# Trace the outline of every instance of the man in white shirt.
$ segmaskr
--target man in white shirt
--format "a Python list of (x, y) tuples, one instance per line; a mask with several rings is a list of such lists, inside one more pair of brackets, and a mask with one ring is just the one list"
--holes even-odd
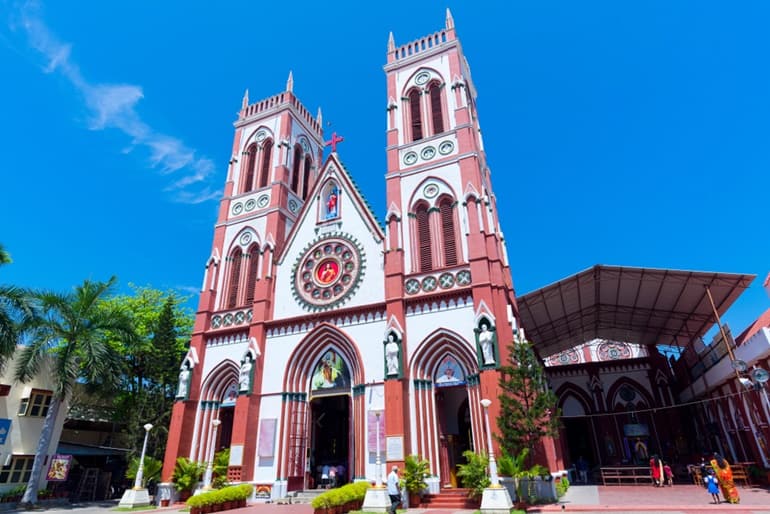
[(387, 492), (391, 501), (390, 514), (396, 514), (397, 508), (401, 501), (401, 496), (399, 486), (398, 466), (394, 465), (391, 472), (387, 478)]

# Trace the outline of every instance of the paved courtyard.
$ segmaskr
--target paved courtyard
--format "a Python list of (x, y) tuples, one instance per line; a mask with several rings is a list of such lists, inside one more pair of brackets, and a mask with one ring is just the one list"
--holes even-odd
[[(677, 485), (673, 487), (657, 488), (650, 486), (573, 486), (558, 504), (527, 508), (528, 513), (574, 512), (612, 514), (636, 513), (695, 514), (727, 513), (738, 514), (770, 514), (770, 489), (740, 487), (741, 502), (738, 506), (724, 503), (712, 505), (710, 496), (703, 487), (692, 485)], [(313, 514), (313, 509), (307, 504), (252, 504), (245, 508), (232, 511), (232, 514)], [(76, 504), (71, 506), (45, 509), (48, 514), (109, 514), (117, 505), (117, 501), (96, 503)], [(472, 514), (469, 510), (409, 509), (407, 514)], [(156, 513), (175, 514), (184, 507), (179, 504), (171, 507), (151, 511)]]

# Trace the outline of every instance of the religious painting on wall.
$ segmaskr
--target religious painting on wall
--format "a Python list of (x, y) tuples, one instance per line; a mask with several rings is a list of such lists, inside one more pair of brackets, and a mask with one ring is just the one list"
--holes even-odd
[(323, 356), (315, 368), (312, 377), (311, 386), (311, 390), (315, 392), (328, 392), (350, 388), (350, 374), (346, 364), (339, 354), (332, 350), (328, 350)]
[(46, 480), (51, 481), (67, 481), (68, 475), (71, 465), (72, 455), (67, 455), (55, 454), (51, 460), (48, 471), (46, 476)]
[(229, 386), (228, 387), (222, 400), (221, 407), (234, 407), (238, 396), (238, 385), (234, 383)]
[(450, 356), (445, 356), (439, 364), (434, 381), (437, 387), (445, 387), (461, 385), (465, 384), (465, 374), (463, 369), (454, 357)]

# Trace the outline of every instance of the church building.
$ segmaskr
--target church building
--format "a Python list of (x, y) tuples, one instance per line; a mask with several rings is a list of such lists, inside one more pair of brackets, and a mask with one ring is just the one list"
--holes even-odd
[[(255, 483), (258, 497), (279, 498), (290, 492), (326, 484), (377, 479), (377, 454), (386, 470), (413, 454), (430, 461), (430, 490), (457, 484), (455, 470), (465, 450), (488, 452), (483, 399), (491, 400), (488, 416), (493, 434), (499, 409), (499, 368), (508, 356), (507, 346), (523, 334), (476, 106), (476, 90), (449, 11), (443, 29), (399, 47), (390, 34), (384, 71), (387, 86), (385, 195), (387, 211), (384, 218), (372, 212), (353, 180), (357, 171), (344, 168), (334, 134), (325, 160), (321, 114), (312, 115), (294, 94), (291, 74), (285, 91), (251, 104), (246, 94), (235, 127), (232, 155), (206, 266), (190, 347), (181, 367), (163, 471), (164, 482), (170, 479), (177, 456), (207, 462), (216, 450), (230, 448), (229, 481)], [(549, 438), (538, 457), (554, 473), (564, 469), (560, 451)]]

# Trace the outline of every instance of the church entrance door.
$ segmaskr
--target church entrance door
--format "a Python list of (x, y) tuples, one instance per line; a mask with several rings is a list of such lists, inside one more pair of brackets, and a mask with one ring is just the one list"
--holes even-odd
[(438, 411), (439, 429), (441, 445), (441, 478), (442, 486), (458, 487), (457, 472), (457, 465), (466, 463), (462, 453), (471, 449), (472, 432), (467, 392), (465, 386), (456, 386), (440, 388), (436, 396)]
[(347, 483), (351, 463), (350, 436), (351, 417), (350, 416), (351, 398), (349, 394), (337, 394), (339, 395), (315, 397), (311, 401), (311, 412), (309, 474), (307, 487), (314, 488), (332, 488)]

